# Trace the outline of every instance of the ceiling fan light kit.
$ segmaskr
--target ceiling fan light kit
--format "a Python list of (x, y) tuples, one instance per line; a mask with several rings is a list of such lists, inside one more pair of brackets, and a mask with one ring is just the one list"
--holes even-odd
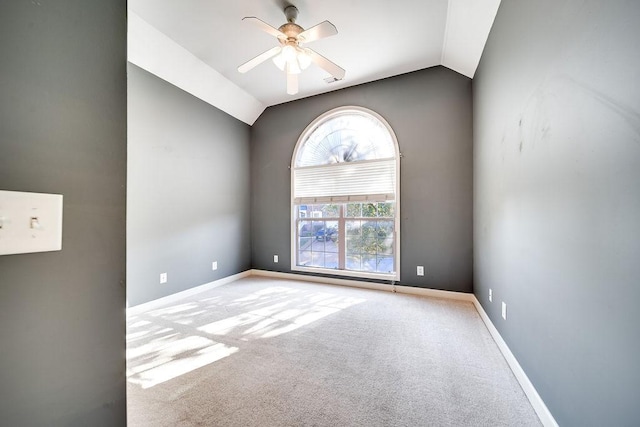
[(273, 62), (280, 70), (285, 71), (287, 78), (287, 94), (294, 95), (298, 93), (298, 75), (313, 62), (332, 76), (335, 81), (344, 79), (345, 70), (326, 58), (311, 49), (301, 47), (302, 43), (307, 43), (337, 34), (337, 28), (327, 20), (306, 30), (294, 22), (298, 15), (298, 9), (292, 5), (285, 7), (284, 12), (287, 22), (276, 29), (265, 22), (255, 17), (246, 17), (242, 20), (247, 20), (278, 39), (280, 45), (273, 48), (257, 56), (238, 67), (238, 72), (245, 73), (268, 59), (272, 58)]
[(285, 71), (285, 67), (287, 71), (295, 74), (299, 74), (303, 70), (309, 67), (311, 59), (308, 53), (303, 49), (299, 47), (294, 47), (290, 45), (285, 45), (279, 54), (273, 57), (273, 61), (280, 70)]

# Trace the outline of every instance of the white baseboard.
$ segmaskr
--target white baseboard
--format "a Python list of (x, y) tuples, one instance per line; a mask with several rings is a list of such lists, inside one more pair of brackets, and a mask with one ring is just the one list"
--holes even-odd
[(131, 315), (135, 315), (167, 305), (181, 300), (189, 296), (194, 295), (233, 282), (251, 275), (251, 269), (243, 272), (233, 275), (211, 282), (192, 288), (151, 301), (127, 308), (126, 312), (127, 316)]
[(546, 427), (558, 427), (558, 424), (524, 371), (495, 326), (475, 296), (474, 295), (473, 302), (475, 307), (497, 345), (511, 369), (539, 418), (542, 424)]
[(303, 274), (278, 272), (254, 269), (250, 271), (252, 276), (257, 276), (281, 279), (290, 280), (297, 280), (309, 282), (336, 285), (344, 285), (353, 287), (387, 291), (391, 289), (391, 285), (376, 283), (371, 283), (360, 281), (343, 279), (331, 277), (305, 275)]
[(360, 288), (393, 292), (438, 298), (460, 300), (472, 302), (475, 298), (473, 294), (467, 293), (447, 291), (396, 285), (344, 279), (329, 277), (305, 275), (293, 273), (287, 273), (253, 269), (250, 274), (253, 276), (258, 276), (283, 279), (292, 280), (299, 280), (303, 281)]
[(189, 296), (233, 282), (246, 277), (253, 276), (276, 278), (354, 287), (430, 297), (472, 302), (474, 306), (522, 388), (543, 425), (547, 427), (558, 427), (557, 423), (549, 410), (504, 340), (486, 313), (474, 294), (386, 284), (326, 277), (314, 276), (252, 269), (212, 282), (132, 307), (127, 308), (127, 315), (134, 315), (179, 301)]

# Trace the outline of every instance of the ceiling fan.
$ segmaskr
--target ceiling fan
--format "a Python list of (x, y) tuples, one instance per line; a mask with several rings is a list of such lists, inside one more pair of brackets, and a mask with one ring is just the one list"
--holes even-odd
[(337, 80), (342, 80), (345, 75), (345, 70), (326, 58), (311, 49), (302, 47), (301, 45), (337, 34), (337, 28), (328, 21), (324, 21), (306, 30), (294, 22), (298, 15), (298, 10), (295, 6), (289, 5), (283, 11), (288, 22), (277, 28), (273, 27), (265, 22), (255, 17), (246, 17), (242, 19), (257, 25), (261, 29), (277, 38), (280, 45), (273, 48), (257, 56), (238, 67), (238, 72), (245, 73), (268, 59), (273, 58), (273, 62), (282, 70), (286, 72), (287, 78), (287, 93), (291, 95), (298, 93), (298, 74), (313, 62), (331, 75)]

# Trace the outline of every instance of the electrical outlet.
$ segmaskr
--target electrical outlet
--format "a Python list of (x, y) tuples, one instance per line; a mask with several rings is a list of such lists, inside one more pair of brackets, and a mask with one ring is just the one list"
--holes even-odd
[(507, 306), (505, 302), (502, 302), (502, 315), (503, 319), (507, 320)]
[(273, 257), (273, 261), (274, 263), (278, 263), (279, 259), (278, 255), (274, 255)]
[(417, 266), (417, 276), (424, 276), (424, 266)]
[(160, 276), (160, 283), (162, 284), (167, 283), (168, 279), (168, 277), (167, 273), (161, 273)]
[(213, 261), (212, 264), (212, 269), (213, 271), (217, 270), (218, 266), (218, 265), (217, 261)]
[(492, 289), (489, 289), (489, 301), (492, 302)]

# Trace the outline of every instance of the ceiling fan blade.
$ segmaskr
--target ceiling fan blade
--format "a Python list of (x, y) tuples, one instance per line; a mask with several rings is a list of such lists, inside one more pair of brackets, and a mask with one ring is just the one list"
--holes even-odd
[(243, 20), (244, 21), (250, 22), (257, 26), (264, 31), (280, 39), (287, 39), (287, 36), (285, 34), (274, 27), (256, 17), (244, 17)]
[(297, 36), (300, 42), (308, 43), (317, 40), (331, 36), (336, 35), (338, 32), (336, 28), (330, 21), (325, 21), (302, 32)]
[(288, 73), (287, 74), (287, 93), (290, 95), (294, 95), (298, 93), (298, 74)]
[(345, 75), (345, 70), (340, 67), (336, 64), (314, 51), (310, 49), (306, 48), (305, 50), (313, 62), (317, 64), (321, 68), (326, 71), (338, 80), (342, 80)]
[(259, 55), (243, 64), (238, 67), (238, 71), (241, 73), (245, 73), (263, 62), (276, 55), (279, 54), (282, 49), (279, 45)]

